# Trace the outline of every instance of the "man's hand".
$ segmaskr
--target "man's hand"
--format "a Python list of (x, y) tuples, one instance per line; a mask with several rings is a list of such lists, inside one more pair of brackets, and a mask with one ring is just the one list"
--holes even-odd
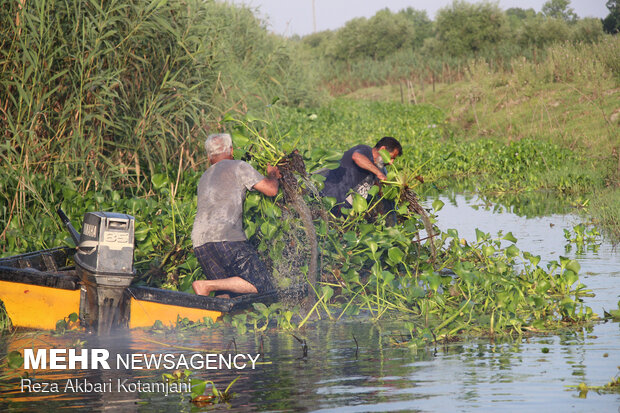
[(270, 179), (276, 180), (282, 177), (282, 176), (277, 166), (272, 166), (269, 164), (267, 164), (267, 177)]
[(267, 177), (262, 180), (253, 186), (254, 189), (268, 196), (273, 196), (277, 195), (279, 184), (278, 179), (281, 178), (281, 174), (277, 166), (272, 166), (268, 164), (267, 167)]
[(376, 175), (379, 180), (383, 181), (387, 179), (386, 175), (383, 172), (379, 170), (379, 171)]

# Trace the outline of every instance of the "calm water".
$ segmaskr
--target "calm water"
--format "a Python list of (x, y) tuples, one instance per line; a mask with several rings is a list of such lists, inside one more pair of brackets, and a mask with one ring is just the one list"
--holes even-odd
[[(200, 351), (223, 350), (236, 344), (238, 353), (264, 353), (263, 363), (254, 370), (232, 371), (226, 370), (214, 371), (194, 370), (193, 377), (214, 381), (221, 390), (238, 375), (242, 376), (231, 388), (237, 394), (230, 404), (199, 408), (188, 402), (188, 395), (135, 392), (36, 394), (20, 392), (18, 380), (4, 381), (0, 398), (0, 410), (21, 411), (50, 411), (62, 408), (86, 411), (317, 411), (321, 412), (442, 411), (537, 411), (620, 412), (620, 395), (588, 393), (587, 398), (579, 399), (577, 390), (566, 387), (584, 382), (590, 385), (604, 385), (620, 371), (620, 325), (616, 322), (600, 323), (589, 331), (581, 330), (563, 334), (498, 343), (478, 340), (419, 350), (390, 346), (386, 337), (399, 334), (398, 326), (384, 322), (348, 321), (339, 323), (321, 322), (298, 334), (308, 345), (307, 357), (303, 357), (302, 345), (290, 334), (266, 331), (261, 337), (250, 333), (240, 337), (233, 331), (218, 330), (170, 335), (135, 332), (106, 339), (84, 336), (88, 348), (107, 348), (113, 353), (169, 353), (191, 355)], [(537, 218), (525, 218), (506, 211), (485, 210), (483, 201), (475, 197), (441, 197), (446, 204), (439, 214), (439, 225), (442, 229), (457, 228), (461, 237), (475, 240), (475, 228), (494, 234), (500, 229), (514, 233), (519, 248), (541, 255), (544, 261), (555, 259), (560, 255), (577, 258), (581, 264), (581, 280), (597, 295), (586, 300), (596, 313), (616, 308), (620, 292), (620, 252), (604, 241), (596, 250), (566, 251), (563, 230), (580, 222), (578, 217), (570, 215), (554, 215)], [(86, 370), (57, 372), (37, 371), (36, 380), (65, 384), (68, 377), (79, 377), (101, 382), (126, 378), (130, 381), (158, 382), (164, 370), (112, 370), (91, 372)], [(76, 336), (54, 337), (46, 334), (9, 337), (2, 345), (2, 352), (31, 347), (70, 347)]]

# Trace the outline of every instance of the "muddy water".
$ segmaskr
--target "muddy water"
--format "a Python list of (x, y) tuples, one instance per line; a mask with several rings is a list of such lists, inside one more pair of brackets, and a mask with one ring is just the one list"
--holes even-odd
[[(196, 407), (189, 403), (189, 395), (145, 391), (79, 392), (62, 392), (68, 378), (86, 379), (91, 382), (162, 382), (161, 374), (170, 370), (111, 369), (107, 370), (34, 371), (37, 382), (58, 383), (61, 392), (54, 394), (21, 392), (19, 379), (5, 379), (1, 384), (0, 411), (53, 411), (60, 409), (83, 411), (319, 411), (323, 412), (414, 411), (535, 411), (618, 412), (620, 395), (589, 393), (584, 400), (571, 386), (584, 382), (590, 385), (604, 385), (620, 371), (620, 325), (616, 322), (601, 323), (588, 330), (579, 330), (551, 336), (493, 343), (486, 340), (475, 340), (439, 347), (418, 350), (391, 346), (386, 338), (401, 331), (397, 325), (359, 320), (337, 323), (319, 322), (297, 336), (306, 340), (308, 349), (306, 358), (301, 344), (291, 334), (268, 331), (259, 336), (250, 333), (240, 336), (234, 331), (221, 329), (196, 332), (187, 331), (170, 335), (133, 331), (126, 335), (102, 339), (89, 336), (70, 336), (56, 337), (40, 333), (3, 338), (1, 352), (32, 347), (71, 347), (77, 339), (86, 341), (85, 348), (107, 348), (113, 354), (172, 354), (176, 357), (236, 347), (238, 353), (263, 354), (255, 370), (192, 370), (192, 377), (211, 380), (222, 390), (236, 377), (241, 376), (231, 389), (237, 394), (228, 405)], [(514, 232), (519, 248), (540, 254), (544, 262), (555, 259), (560, 255), (577, 258), (581, 264), (581, 279), (596, 295), (586, 301), (600, 315), (604, 309), (616, 308), (620, 292), (620, 252), (605, 241), (596, 249), (566, 251), (563, 230), (578, 223), (580, 219), (572, 214), (525, 218), (504, 210), (485, 209), (484, 202), (475, 197), (442, 197), (446, 205), (438, 215), (441, 229), (456, 228), (465, 239), (475, 240), (475, 228), (494, 234), (498, 228)]]

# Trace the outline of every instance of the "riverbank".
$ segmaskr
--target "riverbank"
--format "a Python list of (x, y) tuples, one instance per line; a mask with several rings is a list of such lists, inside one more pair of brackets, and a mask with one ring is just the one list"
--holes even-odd
[[(562, 163), (559, 168), (544, 168), (553, 179), (552, 189), (573, 196), (576, 203), (616, 240), (620, 240), (620, 110), (620, 85), (617, 68), (619, 39), (611, 39), (590, 47), (556, 46), (550, 50), (546, 59), (538, 63), (514, 61), (510, 71), (495, 71), (484, 63), (471, 63), (464, 80), (452, 83), (418, 84), (408, 82), (356, 90), (346, 98), (435, 106), (445, 113), (447, 126), (451, 134), (465, 142), (490, 141), (507, 145), (524, 140), (556, 145), (573, 153), (579, 161)], [(570, 185), (575, 176), (586, 173), (590, 178), (582, 185)], [(542, 157), (543, 162), (548, 163), (549, 159)]]

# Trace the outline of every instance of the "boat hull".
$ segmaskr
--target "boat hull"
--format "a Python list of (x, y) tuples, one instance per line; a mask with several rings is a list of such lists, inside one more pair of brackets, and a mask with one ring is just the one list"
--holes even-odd
[[(63, 320), (73, 313), (79, 314), (81, 320), (84, 311), (86, 292), (71, 260), (74, 249), (68, 248), (57, 248), (0, 259), (0, 298), (14, 327), (18, 327), (47, 330), (54, 330), (58, 321)], [(224, 314), (249, 309), (255, 303), (269, 304), (279, 300), (284, 296), (296, 295), (303, 298), (307, 292), (306, 286), (296, 287), (283, 291), (276, 291), (260, 294), (246, 294), (229, 300), (143, 286), (131, 286), (125, 289), (123, 307), (126, 312), (127, 328), (151, 328), (157, 320), (165, 326), (175, 326), (179, 318), (195, 322), (203, 322), (207, 318), (215, 321)]]
[(72, 313), (79, 314), (80, 298), (80, 290), (70, 290), (6, 281), (0, 281), (0, 299), (4, 304), (7, 313), (14, 327), (20, 327), (38, 329), (55, 329), (56, 323)]

